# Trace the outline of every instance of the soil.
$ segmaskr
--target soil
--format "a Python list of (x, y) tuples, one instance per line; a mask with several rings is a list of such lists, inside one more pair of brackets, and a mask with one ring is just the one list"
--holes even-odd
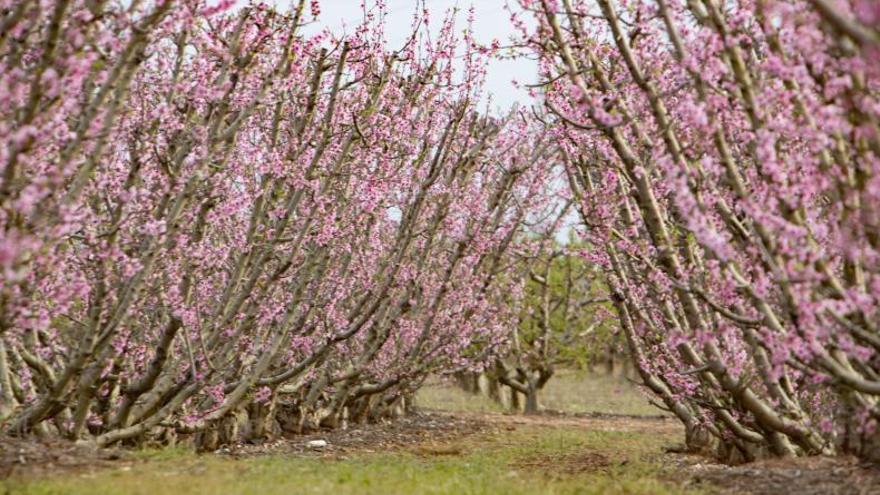
[(693, 456), (677, 456), (673, 459), (689, 476), (689, 484), (714, 486), (724, 495), (742, 494), (759, 495), (775, 495), (787, 493), (802, 495), (880, 495), (880, 467), (875, 465), (861, 464), (857, 459), (849, 457), (815, 457), (758, 461), (738, 466), (726, 466), (709, 462), (704, 458)]
[[(388, 422), (287, 437), (271, 442), (230, 446), (219, 449), (216, 454), (239, 458), (271, 454), (313, 456), (330, 459), (345, 459), (356, 455), (400, 449), (425, 457), (463, 455), (458, 439), (476, 434), (515, 429), (519, 424), (566, 428), (630, 431), (652, 434), (681, 432), (678, 423), (666, 417), (552, 414), (533, 416), (519, 416), (485, 413), (422, 412)], [(738, 466), (722, 465), (705, 457), (667, 452), (659, 455), (678, 481), (686, 477), (690, 486), (706, 486), (723, 495), (743, 494), (764, 495), (787, 493), (802, 495), (880, 495), (880, 466), (863, 464), (851, 457), (817, 457), (760, 461)], [(108, 467), (118, 468), (146, 461), (123, 449), (100, 449), (89, 443), (2, 437), (0, 441), (0, 480), (13, 475), (32, 476), (96, 470)], [(608, 469), (619, 462), (599, 452), (577, 452), (523, 460), (514, 467), (556, 477), (574, 475)]]
[(123, 449), (111, 448), (102, 449), (91, 443), (83, 442), (72, 442), (60, 439), (25, 439), (5, 436), (0, 438), (0, 480), (15, 475), (37, 476), (65, 472), (91, 470), (109, 467), (118, 467), (132, 462), (133, 458), (130, 452)]
[[(216, 453), (238, 457), (269, 454), (286, 454), (316, 456), (332, 458), (345, 458), (355, 454), (367, 454), (398, 449), (408, 449), (431, 455), (432, 449), (442, 453), (444, 448), (443, 444), (453, 439), (490, 431), (497, 426), (492, 421), (463, 415), (434, 412), (418, 412), (394, 420), (371, 424), (350, 425), (346, 427), (300, 435), (292, 434), (271, 443), (229, 446), (219, 449)], [(309, 442), (327, 442), (325, 447), (312, 447)]]

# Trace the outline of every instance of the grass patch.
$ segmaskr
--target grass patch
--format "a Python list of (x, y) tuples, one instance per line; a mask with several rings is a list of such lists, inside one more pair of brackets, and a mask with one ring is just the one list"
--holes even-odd
[[(37, 480), (7, 480), (0, 485), (4, 493), (43, 495), (57, 494), (94, 495), (175, 493), (180, 494), (340, 494), (514, 494), (654, 494), (697, 493), (668, 482), (658, 458), (661, 446), (672, 440), (661, 435), (648, 436), (637, 432), (585, 430), (579, 428), (524, 425), (510, 431), (500, 430), (432, 447), (421, 446), (405, 451), (377, 454), (362, 454), (340, 460), (276, 455), (238, 460), (212, 455), (181, 454), (175, 450), (171, 456), (143, 453), (148, 459), (126, 468)], [(599, 455), (608, 462), (578, 470), (576, 462)]]
[(415, 400), (418, 407), (435, 410), (473, 412), (505, 412), (504, 408), (498, 403), (483, 394), (471, 394), (446, 381), (431, 381), (417, 391)]
[(559, 370), (541, 392), (539, 397), (542, 407), (572, 413), (582, 413), (595, 412), (613, 414), (640, 415), (654, 415), (663, 414), (663, 411), (651, 405), (645, 395), (636, 385), (622, 377), (575, 370)]
[(172, 446), (174, 447), (150, 448), (143, 448), (132, 452), (134, 458), (147, 461), (170, 461), (187, 458), (193, 455), (192, 449), (185, 446)]
[[(663, 411), (651, 405), (646, 397), (637, 386), (623, 377), (591, 372), (564, 369), (558, 371), (539, 394), (539, 400), (542, 408), (570, 413), (595, 413), (637, 415), (663, 415)], [(506, 412), (501, 405), (482, 394), (469, 394), (450, 382), (442, 381), (431, 381), (418, 391), (415, 404), (428, 409), (451, 411), (482, 412)]]

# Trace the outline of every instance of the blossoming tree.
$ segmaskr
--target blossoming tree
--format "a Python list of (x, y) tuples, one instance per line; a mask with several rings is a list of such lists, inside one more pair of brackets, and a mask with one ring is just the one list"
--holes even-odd
[(875, 1), (671, 0), (612, 1), (536, 0), (519, 3), (538, 20), (538, 29), (522, 34), (539, 56), (544, 80), (542, 98), (567, 166), (571, 189), (583, 218), (585, 240), (604, 248), (589, 254), (607, 270), (619, 319), (645, 385), (685, 424), (691, 447), (718, 445), (723, 456), (748, 460), (765, 454), (792, 455), (851, 449), (876, 456), (880, 369), (878, 230), (880, 151), (880, 80), (880, 9)]
[(193, 435), (202, 447), (271, 434), (281, 426), (298, 429), (376, 417), (400, 408), (429, 372), (477, 367), (495, 355), (515, 314), (496, 301), (518, 281), (496, 277), (529, 205), (540, 196), (546, 147), (530, 145), (534, 124), (517, 113), (500, 119), (476, 111), (487, 56), (448, 19), (429, 37), (427, 12), (416, 16), (411, 38), (394, 52), (385, 48), (380, 11), (372, 10), (351, 36), (339, 40), (326, 31), (308, 37), (299, 31), (307, 16), (317, 14), (317, 2), (298, 1), (287, 13), (256, 3), (232, 10), (230, 1), (209, 7), (200, 0), (113, 2), (98, 0), (17, 0), (0, 3), (0, 280), (0, 420), (11, 433), (41, 432), (95, 438), (99, 445), (179, 434)]

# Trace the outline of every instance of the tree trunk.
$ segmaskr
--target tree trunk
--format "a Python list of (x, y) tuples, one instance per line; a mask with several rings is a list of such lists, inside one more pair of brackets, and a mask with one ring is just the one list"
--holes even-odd
[(534, 415), (539, 413), (538, 394), (538, 388), (535, 380), (529, 379), (527, 383), (528, 390), (525, 396), (524, 414), (529, 415)]

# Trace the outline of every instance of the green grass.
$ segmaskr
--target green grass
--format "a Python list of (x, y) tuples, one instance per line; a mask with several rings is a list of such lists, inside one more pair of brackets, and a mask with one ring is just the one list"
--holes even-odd
[(543, 407), (550, 409), (573, 413), (597, 412), (601, 413), (635, 415), (654, 415), (663, 414), (663, 411), (651, 405), (645, 395), (637, 386), (623, 377), (571, 370), (561, 370), (554, 375), (541, 392), (539, 399)]
[(434, 381), (427, 384), (417, 391), (415, 403), (419, 407), (433, 410), (450, 411), (479, 412), (505, 412), (504, 408), (498, 403), (483, 394), (470, 394), (450, 383), (443, 381)]
[[(2, 492), (12, 494), (81, 494), (85, 495), (118, 494), (314, 494), (601, 494), (663, 494), (694, 493), (669, 482), (658, 457), (661, 447), (671, 440), (662, 435), (530, 425), (511, 431), (500, 431), (463, 439), (435, 450), (425, 448), (381, 454), (362, 454), (346, 460), (294, 457), (277, 455), (237, 460), (213, 455), (175, 454), (167, 458), (153, 456), (126, 469), (104, 470), (86, 474), (58, 476), (39, 480), (9, 480), (0, 483)], [(580, 466), (582, 459), (598, 455), (606, 460), (599, 466)]]
[[(539, 401), (542, 408), (569, 413), (598, 413), (636, 415), (663, 415), (663, 411), (651, 405), (636, 385), (622, 377), (598, 373), (569, 370), (559, 370), (539, 394)], [(473, 395), (465, 392), (450, 382), (433, 381), (420, 389), (416, 397), (416, 405), (429, 409), (452, 411), (483, 412), (505, 412), (501, 405), (481, 394)]]

